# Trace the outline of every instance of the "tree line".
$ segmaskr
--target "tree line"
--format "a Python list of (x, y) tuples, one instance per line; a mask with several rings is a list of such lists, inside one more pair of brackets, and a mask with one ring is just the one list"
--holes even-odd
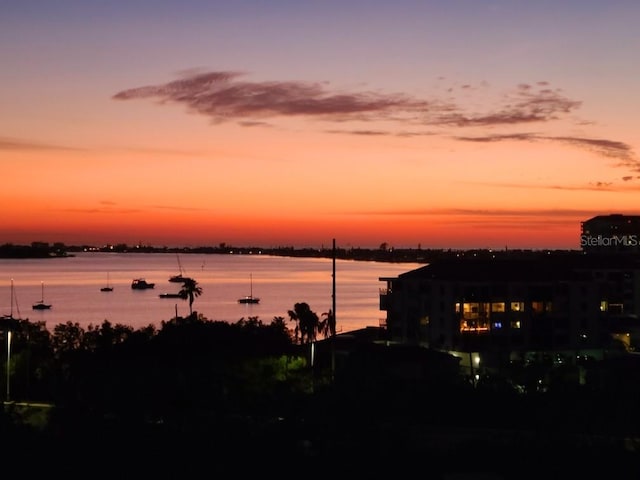
[[(428, 464), (432, 472), (446, 472), (468, 461), (476, 471), (510, 472), (509, 468), (527, 465), (527, 471), (519, 473), (520, 478), (539, 478), (541, 471), (564, 462), (573, 469), (600, 455), (613, 459), (629, 473), (638, 453), (621, 450), (616, 439), (640, 434), (640, 417), (634, 409), (640, 390), (619, 375), (610, 389), (597, 392), (560, 385), (550, 392), (520, 395), (481, 383), (474, 388), (460, 376), (455, 362), (448, 355), (421, 349), (399, 348), (368, 342), (352, 346), (335, 371), (326, 362), (310, 363), (310, 345), (322, 343), (327, 353), (336, 337), (331, 311), (318, 315), (306, 302), (295, 303), (287, 318), (275, 316), (268, 324), (253, 316), (233, 322), (208, 320), (196, 312), (138, 329), (106, 321), (85, 328), (71, 321), (48, 330), (43, 322), (3, 318), (3, 346), (11, 332), (11, 348), (4, 359), (2, 380), (6, 390), (0, 424), (2, 438), (11, 440), (10, 448), (2, 451), (14, 460), (23, 454), (29, 460), (45, 451), (58, 458), (73, 452), (73, 458), (93, 458), (100, 468), (119, 467), (128, 455), (145, 466), (145, 472), (205, 463), (209, 471), (241, 472), (252, 467), (282, 469), (314, 467), (314, 472), (334, 470), (332, 458), (342, 458), (359, 472), (379, 473), (387, 468), (396, 473), (401, 466)], [(115, 458), (105, 445), (118, 448)]]

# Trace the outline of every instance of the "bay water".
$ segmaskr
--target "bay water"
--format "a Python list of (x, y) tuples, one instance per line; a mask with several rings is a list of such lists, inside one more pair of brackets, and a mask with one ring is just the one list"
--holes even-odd
[[(71, 322), (86, 328), (90, 325), (98, 326), (105, 320), (137, 329), (153, 325), (159, 328), (162, 321), (189, 314), (189, 301), (178, 298), (159, 298), (160, 293), (177, 293), (182, 284), (169, 282), (169, 277), (181, 273), (195, 279), (203, 291), (194, 301), (192, 308), (207, 319), (231, 322), (256, 317), (268, 325), (275, 317), (282, 317), (289, 323), (288, 311), (293, 310), (295, 303), (306, 302), (319, 317), (333, 308), (333, 259), (271, 256), (259, 254), (207, 254), (78, 252), (69, 257), (41, 259), (0, 259), (0, 315), (12, 314), (17, 318), (46, 322), (47, 328), (52, 329), (56, 324)], [(378, 326), (386, 314), (379, 309), (379, 290), (386, 286), (381, 277), (395, 276), (424, 265), (415, 263), (396, 263), (335, 260), (335, 312), (338, 332), (346, 332), (370, 326)], [(133, 290), (131, 284), (134, 278), (143, 278), (156, 285), (153, 289)], [(256, 304), (240, 304), (237, 300), (251, 293), (261, 301)], [(49, 310), (33, 310), (31, 306), (41, 300), (52, 305)], [(109, 292), (100, 291), (107, 283), (114, 289)]]

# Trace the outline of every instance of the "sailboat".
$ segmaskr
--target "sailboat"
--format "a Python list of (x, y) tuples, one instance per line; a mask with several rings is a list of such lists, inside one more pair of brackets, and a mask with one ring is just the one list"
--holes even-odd
[(109, 292), (113, 291), (113, 287), (110, 285), (109, 278), (109, 272), (107, 275), (107, 282), (106, 286), (102, 287), (100, 290), (104, 292)]
[[(14, 322), (21, 320), (20, 318), (16, 318), (13, 316), (14, 310), (14, 305), (15, 303), (18, 316), (20, 316), (19, 306), (18, 308), (16, 297), (14, 290), (14, 282), (11, 278), (11, 285), (10, 294), (11, 298), (10, 305), (10, 313), (4, 315), (0, 318), (4, 321), (8, 323), (4, 324), (10, 327), (14, 326)], [(5, 325), (4, 327), (0, 327), (0, 329), (7, 327)]]
[(182, 267), (179, 256), (180, 255), (176, 254), (177, 259), (179, 268), (179, 273), (175, 275), (170, 276), (168, 281), (174, 283), (185, 283), (183, 282), (188, 281), (192, 280), (190, 277), (184, 276), (183, 268)]
[(44, 282), (41, 282), (42, 291), (41, 300), (32, 305), (33, 310), (42, 310), (49, 309), (51, 308), (51, 304), (46, 304), (44, 301)]
[(245, 304), (255, 304), (259, 303), (260, 299), (258, 297), (254, 297), (252, 293), (252, 277), (250, 274), (250, 294), (247, 296), (238, 299), (238, 303)]

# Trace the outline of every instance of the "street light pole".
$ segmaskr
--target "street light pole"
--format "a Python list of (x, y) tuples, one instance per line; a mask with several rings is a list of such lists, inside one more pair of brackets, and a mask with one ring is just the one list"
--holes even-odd
[(10, 401), (10, 367), (11, 347), (11, 338), (12, 334), (11, 330), (7, 330), (7, 361), (6, 384), (6, 402)]

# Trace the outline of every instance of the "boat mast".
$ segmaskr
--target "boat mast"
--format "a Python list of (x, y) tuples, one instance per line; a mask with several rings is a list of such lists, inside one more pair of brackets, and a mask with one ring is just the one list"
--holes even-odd
[(16, 312), (19, 320), (21, 315), (19, 306), (18, 304), (14, 286), (14, 280), (12, 277), (11, 282), (11, 286), (10, 291), (11, 295), (10, 312), (9, 318), (13, 320), (14, 320), (13, 311), (14, 313), (14, 303), (15, 305)]
[(13, 314), (14, 294), (14, 281), (12, 277), (11, 282), (11, 286), (10, 291), (11, 297), (10, 302), (10, 318), (13, 318)]
[(183, 275), (183, 270), (180, 259), (179, 254), (180, 253), (176, 252), (176, 255), (179, 268), (179, 274), (182, 275)]

